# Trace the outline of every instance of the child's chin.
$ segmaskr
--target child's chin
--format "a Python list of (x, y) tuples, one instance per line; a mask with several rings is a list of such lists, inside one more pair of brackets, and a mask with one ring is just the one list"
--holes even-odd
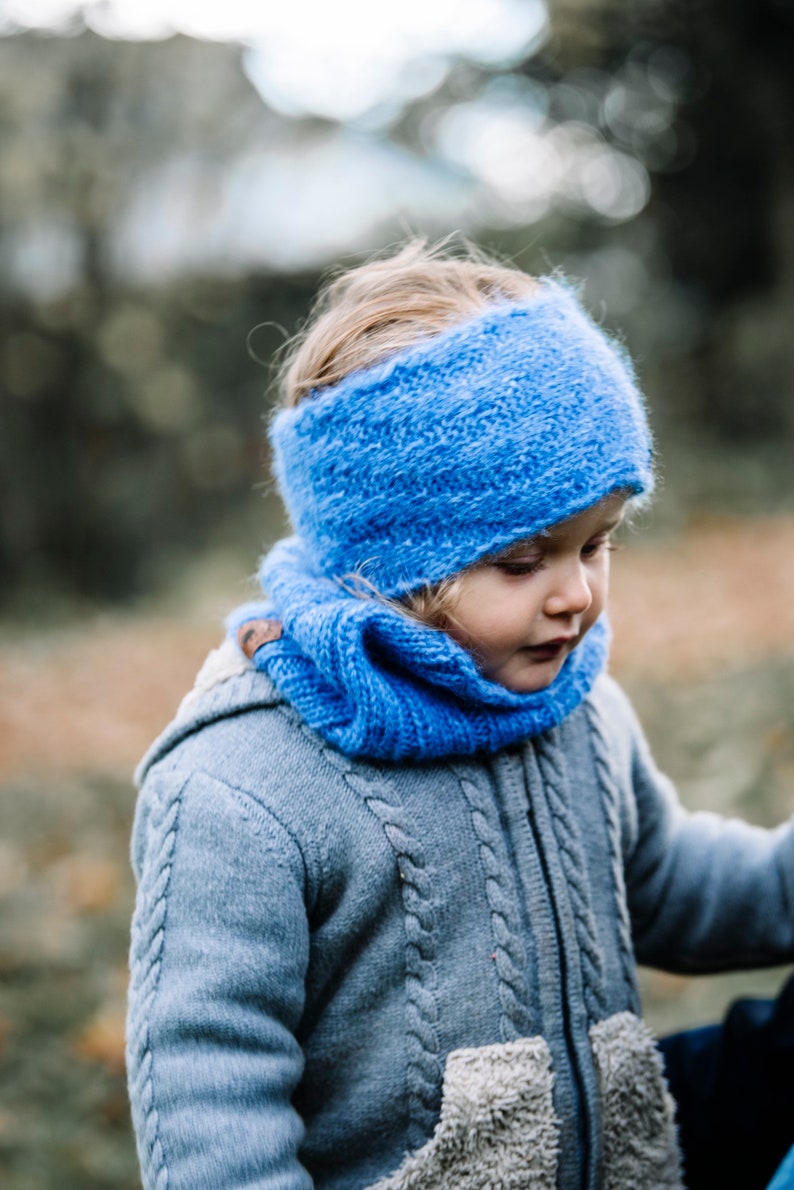
[(565, 659), (564, 657), (539, 664), (527, 665), (512, 673), (508, 672), (503, 675), (494, 676), (491, 680), (495, 681), (512, 691), (521, 694), (529, 694), (538, 693), (550, 686), (560, 672)]

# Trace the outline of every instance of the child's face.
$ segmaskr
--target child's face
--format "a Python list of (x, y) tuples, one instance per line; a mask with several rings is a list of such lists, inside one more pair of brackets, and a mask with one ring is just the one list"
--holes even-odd
[(608, 589), (610, 535), (622, 519), (625, 498), (615, 493), (571, 519), (558, 524), (536, 538), (518, 544), (491, 561), (465, 572), (460, 578), (457, 597), (446, 631), (476, 658), (484, 676), (516, 692), (529, 693), (543, 689), (555, 679), (567, 657), (593, 625), (605, 606)]

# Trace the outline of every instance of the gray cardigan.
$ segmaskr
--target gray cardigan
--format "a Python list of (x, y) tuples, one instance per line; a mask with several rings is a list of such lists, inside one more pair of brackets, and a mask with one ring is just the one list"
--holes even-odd
[(131, 1099), (145, 1187), (175, 1190), (362, 1190), (484, 1190), (488, 1186), (544, 1190), (656, 1190), (681, 1186), (670, 1101), (656, 1049), (639, 1016), (634, 960), (680, 972), (697, 973), (794, 959), (794, 830), (787, 824), (772, 832), (681, 808), (668, 781), (657, 772), (625, 695), (608, 677), (558, 729), (513, 748), (472, 760), (376, 766), (343, 757), (307, 728), (264, 676), (229, 645), (210, 658), (178, 716), (144, 760), (132, 852), (140, 889), (133, 928), (128, 1054)]

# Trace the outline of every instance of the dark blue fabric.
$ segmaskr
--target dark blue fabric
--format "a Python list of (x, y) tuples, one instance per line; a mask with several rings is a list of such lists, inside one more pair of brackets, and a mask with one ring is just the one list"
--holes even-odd
[(722, 1024), (677, 1034), (660, 1041), (671, 1091), (677, 1102), (687, 1190), (727, 1190), (764, 1190), (794, 1140), (794, 975), (785, 984), (777, 1000), (741, 1000), (733, 1004)]
[(794, 1190), (794, 1147), (792, 1147), (781, 1165), (776, 1172), (775, 1176), (767, 1189), (768, 1190)]

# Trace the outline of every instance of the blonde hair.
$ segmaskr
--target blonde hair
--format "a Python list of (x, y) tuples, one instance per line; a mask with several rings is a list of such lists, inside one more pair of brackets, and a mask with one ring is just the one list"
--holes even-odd
[(447, 578), (437, 583), (409, 593), (400, 600), (400, 606), (407, 615), (430, 627), (448, 631), (455, 626), (455, 610), (460, 588), (460, 578), (465, 571)]
[(377, 257), (328, 281), (319, 292), (308, 321), (301, 331), (282, 348), (278, 380), (283, 405), (293, 406), (320, 389), (339, 382), (351, 372), (370, 367), (418, 341), (434, 336), (502, 301), (528, 301), (538, 292), (538, 281), (514, 267), (502, 263), (470, 244), (452, 245), (447, 241), (431, 247), (424, 239), (413, 239), (391, 254)]
[[(433, 337), (499, 303), (531, 301), (540, 286), (534, 278), (467, 243), (454, 245), (447, 240), (433, 246), (416, 237), (391, 253), (374, 258), (329, 280), (320, 290), (306, 325), (279, 353), (278, 385), (283, 405), (295, 406), (321, 389), (336, 384), (353, 371), (365, 369), (426, 338)], [(430, 626), (445, 630), (453, 625), (459, 576), (454, 576), (411, 593), (395, 604), (408, 615)], [(359, 595), (379, 596), (360, 576), (351, 574), (344, 582)]]

